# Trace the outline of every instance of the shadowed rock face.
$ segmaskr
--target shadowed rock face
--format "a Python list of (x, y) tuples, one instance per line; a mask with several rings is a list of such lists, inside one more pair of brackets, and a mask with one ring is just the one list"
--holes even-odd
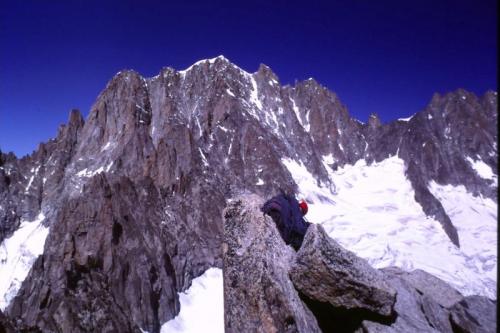
[[(405, 161), (407, 175), (426, 214), (436, 216), (456, 246), (460, 243), (455, 228), (440, 203), (427, 189), (430, 179), (442, 184), (464, 185), (471, 192), (496, 199), (496, 186), (476, 173), (467, 159), (482, 160), (497, 174), (497, 94), (490, 91), (480, 98), (462, 90), (433, 98), (429, 106), (409, 120), (382, 124), (375, 114), (366, 125), (353, 119), (335, 94), (311, 79), (292, 86), (281, 86), (275, 74), (264, 64), (253, 74), (247, 73), (222, 57), (196, 63), (184, 72), (165, 67), (156, 77), (146, 78), (133, 71), (119, 72), (98, 96), (85, 122), (78, 111), (72, 111), (67, 124), (60, 127), (56, 138), (41, 144), (31, 155), (20, 158), (0, 152), (0, 242), (13, 234), (22, 220), (31, 221), (42, 211), (50, 231), (43, 256), (39, 258), (14, 301), (5, 312), (9, 317), (48, 329), (63, 327), (76, 331), (89, 329), (134, 331), (140, 327), (156, 333), (160, 324), (178, 313), (177, 292), (185, 290), (193, 279), (210, 266), (222, 267), (223, 211), (227, 199), (247, 190), (264, 197), (271, 197), (281, 188), (289, 193), (298, 189), (282, 160), (288, 158), (304, 164), (320, 183), (334, 188), (327, 171), (364, 158), (370, 163), (396, 154)], [(324, 155), (331, 155), (333, 163), (328, 166), (322, 163)]]
[(186, 288), (192, 278), (202, 273), (210, 266), (220, 265), (215, 258), (210, 259), (204, 251), (203, 243), (195, 231), (177, 223), (177, 212), (165, 210), (166, 204), (149, 178), (134, 184), (124, 177), (117, 178), (101, 174), (93, 179), (84, 190), (84, 196), (69, 200), (59, 214), (46, 243), (44, 255), (39, 257), (18, 295), (8, 309), (10, 316), (22, 318), (26, 324), (40, 327), (43, 331), (84, 332), (94, 331), (105, 332), (140, 332), (139, 327), (151, 332), (158, 332), (161, 323), (174, 317), (179, 308), (177, 292)]

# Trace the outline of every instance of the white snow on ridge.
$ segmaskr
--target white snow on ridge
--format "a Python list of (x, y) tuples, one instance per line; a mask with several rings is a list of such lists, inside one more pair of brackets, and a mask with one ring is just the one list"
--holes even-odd
[(303, 127), (304, 127), (305, 131), (309, 133), (310, 131), (310, 110), (307, 110), (306, 113), (306, 122)]
[(262, 110), (263, 106), (259, 98), (258, 93), (258, 87), (255, 78), (251, 75), (249, 75), (250, 81), (252, 85), (252, 88), (250, 98), (250, 102), (257, 106), (258, 109)]
[(201, 276), (192, 280), (192, 285), (187, 291), (179, 294), (180, 308), (179, 314), (173, 319), (163, 324), (161, 328), (161, 333), (189, 332), (194, 333), (202, 333), (206, 332), (223, 333), (224, 329), (223, 287), (223, 277), (222, 270), (218, 268), (210, 268)]
[(113, 142), (109, 141), (101, 148), (101, 152), (113, 149), (116, 145), (116, 142)]
[(77, 173), (76, 172), (76, 176), (81, 177), (91, 177), (99, 173), (104, 171), (104, 166), (103, 168), (102, 166), (97, 169), (93, 171), (89, 170), (86, 168), (82, 170)]
[(474, 161), (471, 157), (467, 157), (467, 161), (471, 164), (472, 168), (476, 171), (479, 176), (484, 179), (496, 180), (496, 176), (490, 166), (485, 163), (480, 159)]
[[(421, 207), (414, 199), (414, 191), (404, 174), (404, 161), (395, 156), (369, 166), (361, 159), (354, 165), (348, 165), (333, 172), (329, 167), (330, 179), (336, 183), (337, 195), (326, 186), (318, 186), (315, 179), (302, 164), (289, 160), (281, 160), (292, 175), (300, 190), (299, 196), (305, 198), (310, 206), (307, 218), (310, 222), (322, 224), (328, 234), (343, 246), (364, 258), (372, 265), (377, 268), (397, 266), (407, 271), (422, 269), (446, 281), (465, 295), (477, 294), (496, 299), (496, 203), (486, 201), (482, 206), (463, 193), (459, 205), (453, 198), (443, 202), (446, 210), (448, 203), (459, 207), (466, 204), (468, 214), (450, 213), (450, 218), (457, 228), (464, 244), (460, 249), (452, 244), (439, 222), (426, 216)], [(474, 223), (480, 217), (484, 219), (482, 223)], [(463, 233), (470, 233), (470, 238), (462, 236)], [(467, 244), (474, 244), (475, 248), (471, 250)], [(477, 215), (471, 214), (474, 210), (478, 211)]]
[(206, 157), (201, 148), (198, 148), (202, 158), (202, 163), (203, 161), (204, 166), (208, 167), (209, 165), (209, 164)]
[(299, 110), (296, 104), (294, 99), (290, 98), (290, 99), (292, 102), (292, 108), (300, 125), (303, 127), (304, 127), (303, 122), (302, 124), (302, 119), (301, 119)]
[[(322, 161), (324, 165), (328, 165), (333, 164), (335, 160), (332, 153), (323, 156)], [(324, 167), (328, 170), (328, 168)]]
[(3, 311), (17, 294), (20, 287), (38, 256), (42, 254), (46, 238), (50, 229), (41, 224), (45, 217), (41, 212), (34, 221), (22, 221), (20, 226), (11, 237), (4, 240), (0, 247), (0, 309)]
[(25, 190), (25, 193), (29, 193), (28, 192), (31, 186), (34, 179), (35, 175), (37, 175), (40, 168), (40, 166), (33, 168), (29, 171), (34, 174), (31, 176), (27, 186)]
[(399, 118), (398, 121), (403, 121), (407, 122), (411, 120), (413, 118), (414, 114), (409, 117), (405, 118)]
[(25, 193), (29, 193), (28, 192), (31, 186), (34, 179), (34, 175), (32, 175), (25, 190)]
[(220, 58), (221, 59), (226, 59), (224, 56), (220, 55), (218, 56), (213, 58), (207, 59), (203, 59), (196, 62), (192, 65), (185, 69), (180, 71), (177, 71), (183, 76), (194, 67), (206, 62), (210, 63), (211, 64), (215, 63), (216, 60)]

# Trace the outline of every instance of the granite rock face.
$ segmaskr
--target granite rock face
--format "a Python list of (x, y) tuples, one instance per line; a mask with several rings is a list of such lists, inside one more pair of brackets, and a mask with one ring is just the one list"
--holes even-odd
[(315, 318), (309, 310), (301, 300), (298, 293), (288, 275), (291, 263), (294, 261), (295, 253), (293, 249), (285, 244), (271, 219), (260, 212), (260, 208), (264, 203), (262, 199), (254, 194), (237, 198), (231, 202), (225, 210), (224, 267), (225, 332), (321, 332)]
[(220, 266), (220, 262), (209, 261), (195, 231), (177, 223), (177, 213), (164, 209), (165, 203), (150, 179), (146, 178), (141, 182), (133, 183), (127, 178), (99, 174), (83, 189), (84, 196), (69, 200), (59, 214), (45, 245), (45, 253), (38, 258), (17, 296), (8, 308), (9, 316), (22, 318), (27, 325), (38, 326), (44, 331), (81, 332), (140, 332), (140, 328), (152, 332), (158, 332), (160, 324), (174, 317), (179, 308), (177, 292), (186, 288), (190, 280), (212, 266)]
[(247, 73), (221, 56), (199, 62), (184, 71), (164, 67), (156, 77), (145, 78), (135, 71), (122, 71), (112, 78), (97, 98), (85, 121), (78, 110), (71, 111), (67, 125), (61, 125), (55, 138), (43, 143), (30, 155), (19, 158), (11, 153), (0, 152), (0, 242), (12, 235), (23, 221), (33, 221), (41, 212), (45, 217), (43, 224), (50, 227), (44, 253), (36, 262), (15, 299), (3, 313), (11, 319), (48, 330), (61, 328), (82, 331), (91, 329), (158, 332), (160, 324), (179, 312), (177, 293), (189, 287), (191, 280), (210, 266), (223, 267), (222, 247), (224, 236), (223, 211), (227, 200), (246, 190), (266, 198), (281, 190), (296, 192), (297, 186), (283, 160), (292, 160), (303, 165), (321, 185), (335, 191), (335, 185), (328, 176), (329, 171), (361, 159), (371, 163), (396, 155), (405, 161), (407, 176), (425, 213), (439, 219), (454, 245), (460, 244), (456, 230), (438, 199), (427, 189), (430, 180), (441, 184), (464, 185), (470, 192), (497, 200), (494, 180), (482, 178), (471, 166), (471, 161), (482, 161), (497, 174), (497, 94), (491, 91), (480, 97), (462, 90), (433, 98), (429, 106), (406, 121), (398, 120), (383, 125), (375, 114), (365, 124), (351, 117), (337, 95), (311, 79), (284, 87), (269, 67), (262, 64), (255, 73)]

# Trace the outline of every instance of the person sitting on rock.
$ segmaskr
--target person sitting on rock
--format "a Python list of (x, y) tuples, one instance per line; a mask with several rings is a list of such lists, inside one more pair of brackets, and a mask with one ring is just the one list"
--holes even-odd
[(261, 209), (262, 213), (269, 215), (275, 222), (281, 236), (287, 245), (290, 245), (297, 251), (300, 247), (308, 227), (311, 224), (304, 219), (304, 215), (307, 214), (308, 208), (307, 204), (304, 199), (299, 202), (296, 200), (295, 196), (281, 193), (266, 202)]

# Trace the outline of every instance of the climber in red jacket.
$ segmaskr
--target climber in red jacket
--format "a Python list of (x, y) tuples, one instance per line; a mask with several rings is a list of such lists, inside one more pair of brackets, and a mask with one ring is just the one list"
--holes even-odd
[(310, 223), (304, 220), (304, 215), (306, 215), (308, 211), (308, 206), (305, 200), (297, 201), (294, 196), (282, 193), (267, 201), (261, 209), (264, 213), (272, 217), (285, 243), (291, 245), (296, 251), (300, 248), (305, 234)]

